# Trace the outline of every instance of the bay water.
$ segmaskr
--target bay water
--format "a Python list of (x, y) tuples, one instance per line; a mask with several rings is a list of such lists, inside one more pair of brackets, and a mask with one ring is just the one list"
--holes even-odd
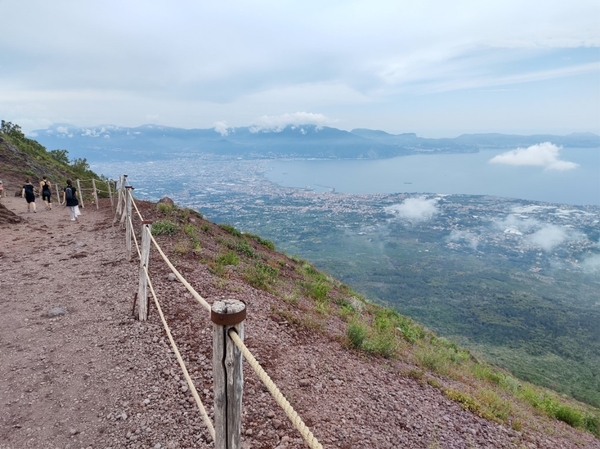
[(354, 194), (397, 193), (401, 192), (487, 195), (573, 205), (600, 205), (600, 148), (568, 148), (561, 150), (560, 159), (578, 164), (577, 168), (562, 171), (545, 169), (539, 166), (517, 166), (490, 163), (491, 158), (507, 150), (487, 150), (476, 153), (414, 155), (378, 160), (274, 160), (267, 163), (266, 179), (286, 187), (306, 188), (317, 191), (332, 191)]

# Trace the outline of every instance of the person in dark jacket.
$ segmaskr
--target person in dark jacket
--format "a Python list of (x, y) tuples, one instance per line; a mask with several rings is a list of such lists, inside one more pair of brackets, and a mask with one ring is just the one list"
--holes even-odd
[(28, 214), (32, 209), (35, 214), (36, 212), (35, 194), (33, 185), (28, 178), (22, 188), (21, 196), (26, 199), (27, 205), (27, 210)]
[(76, 195), (77, 190), (72, 184), (72, 180), (67, 180), (67, 186), (63, 191), (63, 202), (69, 211), (71, 221), (78, 221), (78, 217), (80, 213), (78, 205), (78, 201)]

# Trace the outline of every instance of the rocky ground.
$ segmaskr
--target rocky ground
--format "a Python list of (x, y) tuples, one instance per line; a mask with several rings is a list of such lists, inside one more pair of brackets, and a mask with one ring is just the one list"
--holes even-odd
[[(56, 206), (48, 212), (38, 200), (38, 213), (27, 213), (22, 198), (3, 198), (1, 204), (7, 208), (0, 215), (0, 237), (0, 449), (41, 448), (207, 448), (214, 447), (172, 352), (155, 307), (151, 305), (149, 321), (141, 323), (132, 318), (132, 305), (138, 282), (138, 261), (126, 259), (124, 231), (113, 224), (113, 213), (107, 200), (102, 200), (99, 210), (87, 204), (79, 223), (70, 223), (66, 209)], [(299, 306), (252, 287), (239, 278), (213, 274), (206, 264), (174, 254), (175, 265), (208, 302), (231, 297), (247, 303), (246, 344), (325, 448), (600, 448), (600, 442), (591, 435), (533, 414), (521, 432), (480, 418), (447, 399), (438, 389), (403, 374), (409, 369), (402, 361), (377, 360), (345, 349), (341, 342), (342, 325), (333, 318), (327, 332), (312, 332), (283, 318), (285, 310), (296, 313)], [(150, 264), (152, 279), (166, 316), (205, 407), (212, 410), (212, 326), (208, 314), (177, 281), (168, 280), (168, 270), (154, 250)], [(244, 367), (243, 448), (252, 449), (308, 447), (246, 363)], [(141, 204), (143, 216), (151, 215), (155, 205)], [(211, 242), (204, 241), (201, 251), (211, 251)]]

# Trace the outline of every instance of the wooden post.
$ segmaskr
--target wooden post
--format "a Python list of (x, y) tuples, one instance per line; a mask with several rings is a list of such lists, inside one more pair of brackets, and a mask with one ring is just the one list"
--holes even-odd
[[(123, 205), (125, 185), (127, 176), (128, 175), (124, 175), (119, 178), (120, 184), (119, 188), (117, 206), (114, 219), (113, 224), (119, 221), (119, 214), (122, 214), (123, 211)], [(122, 219), (122, 215), (121, 216), (121, 225), (123, 221)]]
[(79, 195), (79, 201), (81, 208), (84, 208), (83, 195), (81, 188), (80, 180), (78, 179), (76, 180), (77, 186), (77, 192)]
[(130, 186), (126, 186), (126, 200), (125, 213), (122, 215), (125, 219), (126, 236), (127, 258), (129, 260), (131, 260), (132, 250), (132, 234), (133, 230), (131, 225), (132, 207), (132, 198), (131, 193), (134, 187)]
[(140, 276), (139, 280), (138, 293), (137, 297), (138, 299), (138, 321), (146, 321), (148, 316), (147, 289), (147, 278), (144, 268), (148, 269), (151, 239), (150, 237), (152, 226), (152, 221), (142, 221), (141, 242)]
[(56, 193), (57, 193), (58, 205), (61, 205), (62, 203), (61, 197), (58, 185), (56, 184), (55, 183)]
[(99, 208), (98, 196), (97, 192), (95, 180), (93, 177), (92, 180), (93, 194), (96, 204), (97, 211)]
[(114, 209), (114, 202), (111, 186), (112, 182), (109, 178), (106, 183), (107, 184), (108, 192), (110, 200), (111, 205), (111, 209)]
[(213, 324), (213, 360), (215, 449), (241, 449), (241, 429), (243, 384), (242, 355), (238, 348), (231, 340), (228, 335), (229, 329), (234, 329), (243, 341), (243, 322), (246, 317), (246, 311), (245, 304), (241, 301), (229, 299), (212, 303), (211, 320)]

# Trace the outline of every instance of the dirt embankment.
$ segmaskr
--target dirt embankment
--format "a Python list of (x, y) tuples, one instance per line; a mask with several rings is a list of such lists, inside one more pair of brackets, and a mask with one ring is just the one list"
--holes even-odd
[[(155, 307), (151, 306), (149, 321), (142, 323), (132, 319), (132, 300), (137, 287), (138, 262), (126, 260), (123, 231), (113, 224), (111, 206), (103, 200), (100, 210), (87, 206), (79, 223), (71, 223), (64, 207), (27, 214), (24, 199), (5, 198), (1, 201), (23, 221), (0, 224), (0, 429), (0, 449), (45, 448), (209, 448), (213, 446), (169, 345)], [(339, 343), (344, 324), (333, 318), (327, 334), (292, 325), (273, 310), (298, 313), (298, 306), (252, 287), (239, 278), (214, 275), (204, 263), (174, 256), (176, 266), (208, 302), (228, 297), (247, 302), (246, 343), (325, 448), (600, 448), (600, 442), (563, 424), (535, 417), (523, 433), (480, 418), (444, 397), (439, 390), (398, 373), (409, 368), (400, 361), (382, 361), (349, 351)], [(150, 270), (166, 316), (206, 408), (212, 409), (212, 327), (207, 313), (178, 282), (168, 281), (168, 271), (156, 254), (151, 255)], [(307, 447), (250, 368), (245, 364), (243, 428), (244, 447), (254, 449)], [(215, 240), (201, 242), (202, 252), (219, 251)], [(142, 213), (151, 215), (154, 206), (142, 203)]]

